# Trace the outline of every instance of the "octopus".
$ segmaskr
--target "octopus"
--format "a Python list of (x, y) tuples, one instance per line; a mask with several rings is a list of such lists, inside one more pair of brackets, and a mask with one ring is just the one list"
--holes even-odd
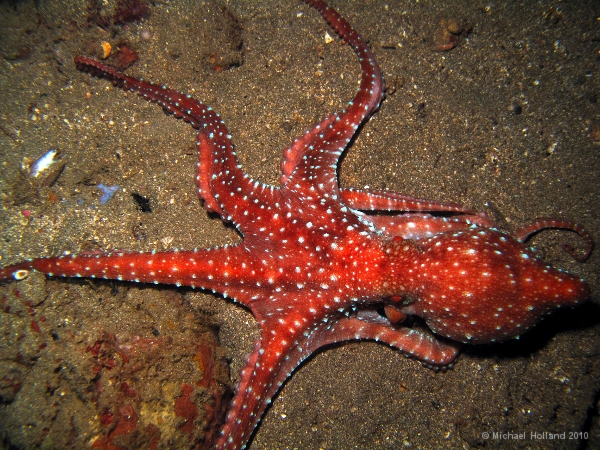
[[(568, 229), (582, 236), (586, 244), (585, 259), (593, 248), (592, 238), (579, 224), (555, 219), (538, 219), (512, 233), (501, 231), (489, 216), (455, 204), (430, 201), (390, 191), (341, 188), (337, 172), (340, 158), (359, 129), (380, 106), (386, 90), (380, 68), (361, 36), (333, 9), (321, 0), (307, 0), (357, 55), (362, 73), (358, 93), (345, 109), (324, 119), (284, 150), (280, 185), (272, 186), (252, 180), (239, 165), (229, 132), (218, 114), (203, 103), (168, 88), (127, 76), (114, 68), (84, 56), (74, 57), (78, 68), (104, 78), (155, 103), (197, 129), (197, 189), (205, 207), (236, 227), (243, 239), (239, 244), (203, 249), (141, 252), (95, 251), (30, 259), (0, 269), (0, 281), (23, 280), (32, 270), (54, 277), (85, 277), (191, 287), (209, 291), (243, 305), (253, 313), (261, 331), (244, 368), (227, 416), (215, 446), (219, 449), (245, 449), (263, 414), (284, 382), (303, 361), (324, 346), (354, 340), (372, 340), (384, 343), (434, 369), (451, 368), (463, 343), (472, 345), (500, 342), (519, 337), (552, 311), (581, 304), (591, 293), (586, 281), (549, 266), (524, 244), (530, 235), (546, 228)], [(420, 318), (431, 332), (402, 324), (409, 316)]]

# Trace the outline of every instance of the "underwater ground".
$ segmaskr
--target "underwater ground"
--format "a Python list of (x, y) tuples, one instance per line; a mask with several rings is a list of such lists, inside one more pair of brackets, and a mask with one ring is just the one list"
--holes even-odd
[[(83, 53), (125, 68), (126, 73), (193, 95), (219, 112), (228, 126), (243, 168), (257, 180), (277, 185), (282, 151), (307, 129), (353, 99), (359, 77), (358, 59), (334, 34), (317, 12), (298, 0), (116, 1), (34, 0), (0, 2), (0, 265), (71, 251), (194, 249), (238, 242), (238, 233), (204, 210), (195, 189), (195, 132), (191, 126), (162, 112), (159, 107), (76, 69), (72, 58)], [(337, 0), (330, 2), (368, 41), (386, 78), (387, 98), (347, 152), (339, 171), (342, 186), (391, 190), (432, 200), (456, 202), (492, 215), (502, 229), (511, 231), (541, 216), (578, 221), (600, 241), (600, 3), (592, 1), (529, 1)], [(210, 293), (183, 288), (92, 280), (49, 279), (33, 273), (24, 281), (0, 285), (0, 433), (3, 448), (190, 448), (205, 444), (217, 430), (239, 372), (258, 332), (250, 313)], [(452, 370), (436, 373), (391, 349), (372, 342), (352, 343), (323, 351), (303, 364), (286, 383), (257, 430), (250, 449), (449, 448), (598, 448), (600, 444), (599, 400), (600, 380), (600, 249), (584, 263), (575, 262), (559, 245), (565, 241), (582, 248), (574, 232), (543, 231), (530, 242), (550, 264), (586, 278), (593, 290), (590, 302), (574, 310), (558, 311), (516, 342), (465, 349)], [(58, 161), (34, 178), (29, 167), (50, 149), (58, 149)]]

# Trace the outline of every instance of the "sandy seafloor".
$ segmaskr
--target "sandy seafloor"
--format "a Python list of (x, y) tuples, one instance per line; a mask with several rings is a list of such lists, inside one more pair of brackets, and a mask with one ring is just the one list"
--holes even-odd
[[(86, 250), (201, 248), (239, 241), (236, 232), (205, 212), (194, 191), (195, 133), (190, 126), (163, 113), (159, 107), (74, 68), (75, 54), (98, 54), (101, 41), (128, 44), (140, 57), (126, 72), (193, 95), (218, 111), (228, 125), (244, 170), (259, 181), (278, 184), (281, 150), (326, 115), (343, 108), (354, 95), (360, 71), (356, 56), (338, 39), (325, 44), (326, 22), (300, 0), (152, 1), (150, 16), (141, 22), (100, 27), (91, 22), (88, 2), (41, 0), (0, 3), (0, 216), (2, 265), (34, 257)], [(457, 202), (492, 215), (502, 229), (513, 230), (540, 216), (576, 220), (600, 240), (600, 3), (592, 1), (457, 1), (331, 1), (370, 44), (388, 84), (388, 97), (346, 154), (339, 171), (342, 186), (392, 190), (433, 200)], [(82, 280), (53, 280), (34, 274), (25, 281), (0, 285), (0, 433), (3, 448), (119, 448), (187, 448), (201, 442), (208, 426), (204, 407), (234, 384), (258, 331), (250, 314), (218, 296), (183, 288)], [(254, 435), (251, 449), (545, 448), (598, 448), (600, 444), (599, 400), (600, 380), (600, 250), (581, 265), (560, 249), (560, 242), (579, 243), (574, 233), (546, 231), (530, 241), (549, 263), (586, 278), (593, 292), (589, 303), (576, 309), (556, 313), (519, 340), (492, 346), (465, 348), (453, 370), (438, 374), (386, 347), (372, 342), (352, 343), (323, 351), (304, 363), (285, 384)], [(28, 180), (19, 170), (52, 148), (58, 148), (66, 167), (55, 183)], [(466, 25), (456, 48), (446, 52), (433, 51), (444, 42), (444, 22)], [(113, 198), (101, 205), (99, 184), (120, 186)], [(148, 197), (153, 212), (140, 212), (131, 193)], [(199, 348), (218, 359), (212, 371)], [(109, 14), (115, 1), (108, 0), (100, 13)], [(552, 441), (546, 433), (566, 433)], [(182, 382), (193, 389), (182, 396)], [(224, 360), (230, 361), (230, 380)]]

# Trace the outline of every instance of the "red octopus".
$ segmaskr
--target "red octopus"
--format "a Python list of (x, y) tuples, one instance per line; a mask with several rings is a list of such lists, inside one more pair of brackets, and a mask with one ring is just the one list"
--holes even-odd
[[(549, 312), (582, 303), (591, 292), (584, 281), (547, 265), (522, 243), (530, 234), (546, 228), (562, 228), (578, 232), (587, 243), (586, 258), (594, 244), (588, 233), (575, 223), (548, 219), (536, 221), (512, 234), (500, 231), (485, 214), (473, 212), (455, 204), (433, 202), (391, 192), (341, 189), (336, 175), (339, 159), (360, 126), (377, 110), (384, 96), (384, 83), (379, 67), (363, 39), (339, 14), (320, 0), (306, 0), (352, 48), (360, 60), (362, 77), (358, 93), (346, 109), (328, 117), (285, 149), (280, 187), (258, 183), (245, 174), (238, 163), (227, 128), (216, 112), (188, 95), (130, 77), (113, 68), (83, 56), (74, 58), (78, 68), (109, 79), (118, 87), (136, 92), (198, 128), (198, 191), (208, 210), (218, 213), (224, 221), (232, 222), (243, 236), (241, 244), (219, 248), (140, 253), (88, 253), (32, 259), (0, 269), (0, 280), (23, 279), (33, 269), (51, 276), (103, 278), (208, 289), (249, 307), (259, 323), (261, 335), (249, 357), (216, 446), (223, 449), (245, 448), (267, 406), (284, 381), (301, 362), (322, 346), (342, 341), (368, 339), (384, 342), (432, 367), (449, 367), (458, 355), (458, 342), (477, 344), (503, 341), (520, 336)], [(399, 324), (408, 314), (421, 317), (435, 334), (427, 334)], [(381, 304), (385, 305), (386, 317), (376, 313)]]

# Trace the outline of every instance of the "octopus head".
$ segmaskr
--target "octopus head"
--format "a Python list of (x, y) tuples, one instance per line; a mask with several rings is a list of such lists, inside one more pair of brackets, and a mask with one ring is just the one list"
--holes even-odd
[(409, 276), (404, 275), (401, 284), (408, 293), (394, 307), (400, 314), (421, 316), (435, 333), (456, 341), (478, 344), (504, 341), (519, 336), (531, 328), (545, 316), (562, 307), (572, 307), (584, 301), (590, 294), (589, 286), (582, 279), (553, 268), (545, 263), (517, 239), (494, 229), (474, 228), (458, 232), (445, 233), (411, 244), (412, 270), (408, 270)]

